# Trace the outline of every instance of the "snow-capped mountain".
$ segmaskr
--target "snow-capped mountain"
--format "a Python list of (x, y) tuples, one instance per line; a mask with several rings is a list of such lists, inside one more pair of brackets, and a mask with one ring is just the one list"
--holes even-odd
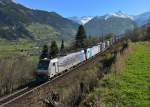
[(126, 32), (124, 31), (130, 30), (135, 28), (136, 24), (133, 17), (128, 15), (124, 13), (119, 11), (119, 12), (108, 14), (102, 16), (98, 16), (94, 17), (94, 18), (84, 25), (87, 33), (89, 35), (93, 34), (94, 36), (98, 36), (102, 34), (105, 34), (103, 35), (110, 33), (110, 32), (116, 34), (116, 35), (120, 35), (124, 33)]
[(92, 20), (93, 17), (89, 16), (84, 16), (82, 17), (70, 17), (69, 19), (79, 24), (83, 24), (83, 25), (87, 23), (91, 20)]
[(145, 24), (150, 23), (150, 12), (147, 12), (140, 15), (135, 16), (126, 14), (126, 13), (119, 11), (117, 12), (111, 13), (100, 16), (90, 17), (72, 17), (68, 19), (70, 19), (77, 23), (82, 24), (84, 25), (87, 33), (89, 35), (93, 34), (94, 36), (98, 36), (103, 33), (103, 34), (107, 34), (111, 32), (118, 35), (125, 33), (128, 29), (129, 30), (133, 29), (138, 26), (137, 25), (141, 26)]
[(103, 16), (106, 17), (104, 19), (106, 20), (113, 17), (122, 18), (126, 19), (127, 18), (132, 19), (130, 20), (134, 20), (135, 19), (131, 16), (127, 14), (120, 11), (119, 12), (107, 14)]
[(150, 12), (145, 12), (145, 13), (135, 16), (134, 17), (135, 20), (138, 25), (141, 26), (145, 24), (150, 23)]
[[(119, 12), (111, 13), (107, 14), (103, 16), (105, 20), (109, 20), (108, 19), (113, 17), (120, 18), (129, 19), (134, 20), (134, 17), (131, 16), (127, 14), (120, 11)], [(74, 16), (76, 17), (70, 17), (69, 19), (79, 24), (83, 24), (84, 25), (93, 19), (95, 17), (88, 16), (78, 17)], [(96, 16), (97, 18), (99, 18), (97, 17), (102, 18), (102, 16)]]

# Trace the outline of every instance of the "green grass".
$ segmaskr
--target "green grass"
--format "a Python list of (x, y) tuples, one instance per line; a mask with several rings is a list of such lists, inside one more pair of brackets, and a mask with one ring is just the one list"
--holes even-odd
[(44, 41), (57, 40), (59, 35), (61, 34), (57, 32), (50, 26), (37, 23), (33, 23), (31, 24), (27, 27), (28, 31), (30, 31), (35, 38), (36, 39), (40, 39), (38, 40)]
[(37, 61), (39, 56), (36, 54), (34, 53), (38, 53), (41, 49), (42, 48), (37, 48), (37, 45), (35, 43), (31, 42), (24, 41), (16, 42), (12, 42), (4, 40), (0, 40), (0, 59), (7, 57), (14, 56), (19, 56), (17, 55), (24, 56), (31, 56), (29, 57), (33, 58), (33, 60)]
[[(27, 56), (32, 58), (34, 60), (32, 61), (38, 62), (40, 54), (40, 52), (42, 49), (44, 44), (47, 44), (44, 42), (43, 41), (41, 45), (39, 42), (35, 42), (26, 40), (21, 39), (23, 40), (16, 41), (14, 42), (0, 39), (0, 59), (3, 59), (7, 57), (16, 56)], [(61, 41), (57, 41), (57, 44), (60, 49), (61, 43)], [(70, 46), (66, 41), (65, 43), (65, 47), (69, 47)], [(50, 45), (49, 43), (48, 45)]]
[(125, 63), (123, 71), (119, 74), (112, 73), (105, 76), (103, 80), (99, 82), (99, 87), (95, 89), (95, 91), (89, 94), (88, 97), (90, 99), (95, 103), (97, 100), (97, 98), (101, 98), (100, 99), (98, 107), (101, 105), (103, 107), (150, 107), (150, 43), (135, 43), (137, 44), (132, 44), (133, 50), (133, 51), (124, 62)]

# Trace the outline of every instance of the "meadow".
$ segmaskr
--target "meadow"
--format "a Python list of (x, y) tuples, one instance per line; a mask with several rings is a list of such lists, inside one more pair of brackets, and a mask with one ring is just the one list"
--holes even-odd
[(114, 65), (112, 65), (111, 73), (107, 74), (103, 79), (99, 81), (98, 86), (95, 90), (87, 95), (86, 99), (82, 102), (81, 107), (85, 107), (85, 104), (96, 107), (150, 107), (150, 43), (148, 42), (142, 42), (138, 43), (133, 43), (130, 45), (130, 49), (126, 50), (126, 52), (121, 55), (118, 56), (119, 59), (117, 59)]

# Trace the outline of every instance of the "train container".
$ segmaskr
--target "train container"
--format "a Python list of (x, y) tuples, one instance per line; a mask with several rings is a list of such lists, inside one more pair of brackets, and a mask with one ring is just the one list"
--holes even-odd
[(87, 48), (86, 56), (87, 58), (88, 59), (92, 57), (92, 48)]
[(59, 72), (61, 73), (63, 71), (67, 70), (76, 65), (80, 63), (81, 63), (86, 60), (85, 55), (83, 49), (82, 51), (70, 54), (64, 57), (59, 58), (58, 63)]
[(99, 47), (97, 46), (93, 46), (92, 49), (92, 56), (94, 56), (99, 53)]
[(102, 45), (98, 44), (98, 53), (102, 52), (101, 51), (101, 46)]
[(109, 47), (110, 45), (110, 41), (106, 41), (106, 47)]
[(99, 48), (99, 52), (102, 52), (102, 42), (98, 43)]
[(106, 43), (104, 41), (102, 44), (102, 51), (104, 51), (106, 47)]

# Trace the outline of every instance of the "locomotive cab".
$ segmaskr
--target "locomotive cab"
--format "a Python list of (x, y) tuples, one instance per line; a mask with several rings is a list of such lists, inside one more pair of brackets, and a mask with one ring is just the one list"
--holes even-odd
[(37, 76), (43, 78), (47, 78), (48, 76), (48, 71), (50, 60), (48, 59), (44, 59), (40, 60), (40, 61), (38, 65)]
[(37, 76), (41, 78), (46, 79), (54, 77), (55, 75), (59, 73), (58, 64), (58, 59), (57, 58), (53, 59), (49, 60), (51, 59), (42, 59), (39, 63), (37, 72)]

